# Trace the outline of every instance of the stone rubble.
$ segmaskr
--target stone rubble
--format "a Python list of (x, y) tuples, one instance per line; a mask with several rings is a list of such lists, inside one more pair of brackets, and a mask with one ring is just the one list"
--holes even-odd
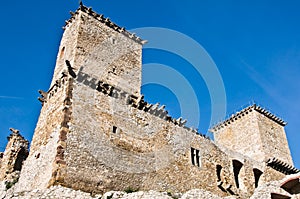
[[(127, 193), (123, 191), (109, 191), (102, 195), (100, 194), (92, 194), (78, 190), (75, 190), (61, 186), (53, 186), (47, 189), (35, 189), (31, 191), (23, 192), (15, 192), (14, 186), (6, 191), (6, 186), (5, 181), (0, 181), (0, 199), (200, 199), (232, 199), (245, 198), (233, 195), (225, 197), (220, 197), (208, 191), (203, 190), (199, 189), (193, 189), (186, 192), (182, 194), (180, 193), (160, 192), (151, 190), (149, 191), (138, 191), (130, 193)], [(292, 199), (300, 199), (300, 193), (292, 195), (280, 188), (281, 181), (273, 181), (258, 187), (250, 198), (251, 199), (270, 198), (271, 193), (276, 193), (284, 195), (289, 197)]]
[(171, 199), (175, 198), (188, 199), (200, 199), (198, 198), (207, 199), (221, 199), (221, 198), (207, 191), (196, 189), (191, 190), (183, 194), (179, 193), (173, 193), (175, 194), (164, 192), (159, 192), (151, 190), (149, 191), (139, 191), (131, 193), (127, 193), (123, 191), (109, 191), (102, 195), (98, 194), (93, 196), (89, 193), (84, 192), (77, 190), (77, 191), (72, 189), (60, 186), (53, 186), (47, 189), (40, 190), (36, 189), (31, 191), (15, 193), (14, 191), (14, 187), (6, 191), (5, 184), (3, 180), (0, 185), (0, 199), (57, 199), (94, 199)]

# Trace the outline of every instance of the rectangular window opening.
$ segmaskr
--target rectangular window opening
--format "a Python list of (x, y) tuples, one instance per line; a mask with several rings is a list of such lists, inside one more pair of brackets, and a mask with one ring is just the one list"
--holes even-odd
[(197, 149), (191, 147), (191, 159), (192, 165), (199, 167), (201, 167), (200, 155), (200, 151)]
[(113, 126), (112, 132), (115, 133), (117, 133), (117, 127), (115, 126)]

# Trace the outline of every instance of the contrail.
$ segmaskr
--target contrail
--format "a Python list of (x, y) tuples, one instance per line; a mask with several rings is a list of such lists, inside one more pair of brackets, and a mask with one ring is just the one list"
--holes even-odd
[(18, 100), (25, 99), (21, 97), (9, 96), (0, 96), (0, 99), (20, 99)]

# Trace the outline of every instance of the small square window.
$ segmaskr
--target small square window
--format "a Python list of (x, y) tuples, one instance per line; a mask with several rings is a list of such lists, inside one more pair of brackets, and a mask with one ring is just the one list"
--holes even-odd
[(117, 133), (117, 127), (115, 126), (113, 126), (112, 131), (113, 133)]

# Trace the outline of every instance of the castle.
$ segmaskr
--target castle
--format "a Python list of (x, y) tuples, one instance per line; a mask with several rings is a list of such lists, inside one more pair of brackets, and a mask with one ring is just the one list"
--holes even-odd
[[(74, 189), (92, 193), (101, 193), (111, 190), (123, 190), (130, 187), (134, 189), (181, 192), (196, 188), (206, 190), (220, 197), (235, 196), (248, 199), (260, 185), (283, 178), (287, 175), (300, 172), (293, 165), (284, 129), (286, 122), (256, 104), (251, 105), (210, 129), (214, 136), (214, 142), (185, 125), (185, 120), (172, 118), (162, 105), (146, 103), (140, 90), (141, 85), (142, 47), (145, 41), (82, 4), (66, 23), (57, 58), (54, 74), (48, 91), (40, 91), (42, 108), (32, 141), (28, 157), (28, 143), (15, 129), (9, 139), (5, 153), (1, 155), (1, 163), (0, 180), (7, 179), (7, 176), (16, 171), (21, 171), (15, 190), (20, 192), (29, 190), (46, 188), (55, 185), (60, 185)], [(275, 193), (271, 198), (280, 198)]]

